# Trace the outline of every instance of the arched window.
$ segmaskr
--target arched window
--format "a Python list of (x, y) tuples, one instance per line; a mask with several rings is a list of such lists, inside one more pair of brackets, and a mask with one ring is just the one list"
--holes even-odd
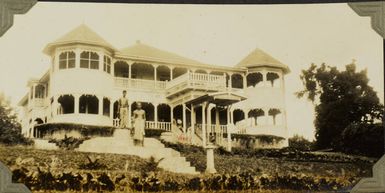
[(79, 113), (92, 114), (98, 114), (98, 107), (99, 107), (98, 103), (98, 99), (96, 96), (92, 95), (82, 95), (79, 99)]
[(62, 52), (59, 56), (59, 69), (61, 69), (74, 68), (75, 66), (75, 59), (76, 61), (75, 53), (73, 51), (69, 51), (67, 52)]
[(80, 58), (80, 67), (82, 68), (99, 69), (99, 55), (95, 52), (93, 52), (85, 51), (81, 53)]
[(111, 58), (108, 56), (104, 56), (104, 63), (103, 61), (104, 65), (104, 68), (103, 68), (105, 72), (109, 73), (110, 75), (111, 71)]
[(58, 105), (58, 114), (67, 114), (74, 113), (74, 97), (71, 95), (63, 95), (58, 98), (59, 107)]
[(254, 123), (255, 125), (259, 125), (261, 123), (258, 123), (259, 119), (259, 117), (261, 117), (265, 115), (264, 111), (261, 109), (253, 109), (248, 112), (248, 117), (253, 118), (254, 118)]
[(277, 73), (269, 72), (268, 71), (266, 79), (270, 82), (272, 87), (279, 87), (280, 85), (279, 75)]
[(39, 84), (40, 85), (36, 85), (35, 88), (35, 98), (44, 98), (45, 96), (45, 88), (44, 86)]
[(103, 115), (106, 116), (110, 116), (110, 100), (107, 98), (103, 98)]
[(114, 63), (114, 76), (118, 77), (122, 77), (127, 78), (129, 77), (129, 66), (126, 62), (122, 61), (118, 61)]
[(273, 108), (268, 111), (268, 115), (272, 117), (272, 120), (269, 122), (272, 122), (273, 125), (276, 125), (277, 124), (277, 120), (276, 119), (277, 115), (281, 114), (281, 111), (278, 109)]
[(254, 87), (258, 84), (263, 82), (263, 76), (262, 74), (257, 72), (258, 73), (251, 73), (247, 75), (247, 87)]

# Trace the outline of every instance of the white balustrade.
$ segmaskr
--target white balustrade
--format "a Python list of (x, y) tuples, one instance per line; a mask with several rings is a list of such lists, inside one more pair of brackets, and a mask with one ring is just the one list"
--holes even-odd
[(120, 119), (116, 118), (117, 119), (113, 119), (113, 126), (118, 127), (120, 124)]
[(145, 128), (148, 129), (154, 129), (167, 131), (171, 131), (171, 122), (158, 122), (150, 121), (146, 121), (145, 124)]
[(166, 82), (164, 81), (145, 80), (143, 79), (132, 79), (119, 77), (115, 77), (115, 86), (117, 87), (126, 88), (145, 89), (155, 89), (162, 90), (166, 88)]

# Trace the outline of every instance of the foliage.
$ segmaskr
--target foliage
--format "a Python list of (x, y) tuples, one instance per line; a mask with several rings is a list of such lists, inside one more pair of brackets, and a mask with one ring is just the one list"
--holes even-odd
[(310, 151), (312, 149), (313, 145), (313, 143), (303, 137), (298, 135), (294, 135), (294, 136), (288, 139), (289, 147), (290, 149), (302, 151)]
[(67, 123), (49, 123), (45, 124), (42, 124), (35, 127), (37, 129), (42, 133), (42, 136), (46, 136), (45, 135), (54, 133), (56, 131), (65, 131), (69, 132), (73, 131), (77, 131), (82, 134), (81, 135), (85, 137), (98, 136), (112, 136), (115, 129), (114, 127), (102, 126), (85, 125), (81, 124)]
[(145, 129), (145, 137), (154, 137), (156, 138), (160, 137), (163, 132), (165, 132), (165, 131), (157, 129)]
[(349, 153), (357, 154), (361, 155), (377, 157), (381, 157), (384, 153), (384, 129), (383, 125), (379, 123), (375, 124), (365, 123), (353, 123), (343, 130), (341, 143), (342, 151)]
[(5, 98), (4, 94), (0, 93), (0, 143), (2, 143), (8, 145), (17, 145), (15, 144), (29, 145), (33, 144), (33, 141), (24, 137), (21, 133), (21, 126), (19, 122), (18, 123), (17, 118), (13, 109), (11, 108), (9, 100)]
[(99, 173), (87, 171), (83, 172), (71, 172), (53, 173), (49, 171), (41, 170), (36, 172), (32, 172), (24, 168), (14, 168), (13, 173), (13, 181), (24, 184), (33, 191), (50, 191), (54, 190), (59, 191), (73, 191), (82, 192), (97, 191), (97, 192), (118, 190), (125, 192), (139, 191), (144, 192), (173, 191), (183, 190), (192, 191), (209, 191), (260, 190), (277, 190), (282, 189), (308, 191), (338, 191), (346, 190), (352, 187), (358, 180), (358, 178), (314, 177), (299, 175), (287, 175), (283, 176), (271, 175), (263, 175), (255, 176), (248, 173), (234, 174), (226, 174), (194, 176), (173, 174), (161, 173), (143, 176), (131, 176), (127, 173)]
[[(322, 190), (343, 190), (355, 184), (359, 178), (371, 176), (371, 167), (373, 162), (360, 166), (356, 159), (342, 158), (347, 162), (341, 163), (337, 160), (333, 160), (328, 156), (315, 156), (323, 158), (318, 162), (308, 162), (306, 157), (300, 158), (300, 161), (286, 160), (285, 158), (263, 157), (259, 158), (215, 153), (216, 168), (219, 174), (213, 175), (189, 175), (172, 173), (160, 170), (145, 172), (147, 165), (154, 165), (151, 161), (134, 156), (114, 154), (101, 154), (59, 150), (46, 151), (29, 148), (13, 147), (0, 147), (0, 160), (12, 169), (14, 182), (20, 182), (26, 184), (32, 191), (67, 192), (95, 192), (118, 191), (122, 192), (145, 191), (218, 191), (227, 192), (233, 190), (244, 190), (266, 192), (266, 190), (279, 190), (283, 189), (296, 190), (303, 192)], [(196, 159), (202, 166), (198, 171), (204, 171), (206, 158), (203, 149), (192, 146), (184, 149), (186, 157)], [(78, 169), (79, 164), (87, 162), (87, 156), (97, 159), (99, 163), (105, 164), (108, 169)], [(55, 171), (46, 166), (53, 154), (62, 162)], [(25, 165), (16, 165), (15, 158), (21, 155), (26, 159), (34, 158), (34, 162), (19, 161)], [(195, 150), (195, 152), (186, 153), (188, 150)], [(328, 157), (330, 163), (324, 162)], [(175, 145), (175, 147), (183, 148), (183, 146)], [(127, 166), (126, 170), (122, 169)]]
[(316, 104), (315, 108), (316, 116), (315, 120), (316, 136), (316, 148), (339, 148), (342, 131), (349, 125), (354, 122), (372, 122), (381, 118), (383, 114), (383, 108), (376, 93), (371, 86), (368, 85), (367, 70), (356, 72), (356, 65), (353, 63), (345, 66), (345, 71), (340, 71), (335, 67), (328, 66), (323, 64), (319, 67), (313, 63), (307, 70), (302, 70), (301, 78), (305, 89), (296, 93), (298, 97), (305, 97)]
[(67, 150), (73, 150), (79, 147), (85, 140), (90, 139), (90, 137), (74, 138), (76, 137), (67, 137), (65, 134), (65, 138), (61, 139), (50, 139), (49, 142), (51, 143), (55, 143), (59, 148)]
[[(237, 174), (245, 172), (255, 175), (259, 175), (262, 173), (273, 173), (278, 172), (284, 175), (295, 173), (307, 174), (311, 175), (315, 172), (320, 175), (329, 175), (328, 172), (333, 171), (333, 175), (340, 173), (342, 168), (347, 171), (355, 172), (363, 172), (370, 169), (371, 165), (376, 161), (373, 159), (368, 159), (355, 156), (350, 156), (337, 153), (332, 153), (304, 152), (288, 148), (282, 149), (257, 149), (233, 148), (230, 153), (223, 148), (220, 147), (215, 150), (215, 162), (217, 171), (222, 174)], [(197, 171), (204, 172), (206, 168), (206, 155), (205, 150), (201, 147), (183, 144), (178, 143), (178, 144), (162, 141), (165, 146), (179, 151), (197, 170)], [(358, 171), (356, 167), (360, 168)]]
[(93, 156), (89, 156), (88, 154), (87, 159), (87, 163), (82, 163), (79, 165), (79, 169), (95, 170), (106, 169), (107, 169), (107, 167), (104, 163), (100, 163), (100, 156), (97, 157)]

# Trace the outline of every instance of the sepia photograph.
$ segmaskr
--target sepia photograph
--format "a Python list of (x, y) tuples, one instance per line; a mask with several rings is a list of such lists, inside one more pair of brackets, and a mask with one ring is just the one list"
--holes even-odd
[(52, 193), (95, 192), (265, 192), (270, 193), (385, 192), (384, 95), (384, 2), (288, 4), (162, 4), (67, 2), (0, 1), (0, 80), (0, 192), (48, 192)]

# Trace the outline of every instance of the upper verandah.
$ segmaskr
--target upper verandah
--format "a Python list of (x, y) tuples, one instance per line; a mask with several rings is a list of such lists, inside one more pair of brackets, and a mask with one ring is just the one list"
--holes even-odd
[(247, 68), (254, 67), (265, 66), (282, 69), (285, 74), (289, 72), (288, 67), (261, 50), (257, 49), (252, 52), (236, 66), (232, 67), (223, 66), (203, 63), (198, 61), (181, 56), (177, 54), (162, 50), (142, 43), (138, 41), (135, 45), (119, 50), (115, 48), (103, 38), (84, 24), (81, 25), (72, 30), (53, 42), (48, 44), (44, 49), (44, 53), (51, 55), (53, 51), (57, 47), (75, 44), (82, 44), (102, 47), (112, 53), (114, 58), (124, 60), (129, 60), (152, 63), (167, 64), (183, 67), (194, 68), (202, 68), (210, 70), (215, 70), (232, 71), (240, 73), (247, 71)]

